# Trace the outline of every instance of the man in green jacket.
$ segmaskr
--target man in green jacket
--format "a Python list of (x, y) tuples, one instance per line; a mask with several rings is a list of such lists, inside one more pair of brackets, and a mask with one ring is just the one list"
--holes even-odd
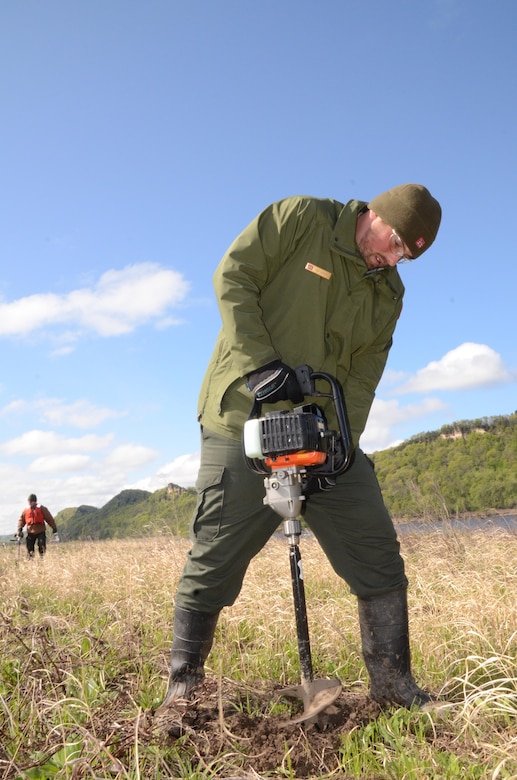
[(271, 204), (232, 243), (215, 272), (214, 284), (223, 324), (201, 388), (199, 406), (202, 441), (201, 462), (197, 482), (198, 500), (192, 523), (192, 546), (177, 590), (169, 685), (161, 710), (192, 691), (204, 678), (204, 664), (211, 647), (220, 610), (236, 601), (249, 563), (279, 526), (280, 518), (264, 500), (264, 478), (247, 468), (242, 451), (242, 431), (255, 398), (263, 403), (262, 413), (313, 401), (323, 408), (330, 429), (337, 426), (331, 402), (303, 397), (293, 368), (303, 364), (336, 377), (343, 389), (354, 448), (352, 463), (345, 472), (307, 497), (304, 519), (322, 547), (335, 571), (344, 579), (357, 597), (364, 660), (370, 677), (370, 696), (382, 705), (423, 706), (431, 697), (416, 684), (411, 674), (408, 629), (407, 580), (393, 523), (386, 509), (372, 464), (358, 446), (388, 355), (405, 291), (396, 267), (398, 263), (418, 258), (434, 242), (441, 219), (441, 206), (423, 185), (404, 184), (382, 193), (368, 203), (356, 200), (344, 204), (328, 199), (293, 197)]

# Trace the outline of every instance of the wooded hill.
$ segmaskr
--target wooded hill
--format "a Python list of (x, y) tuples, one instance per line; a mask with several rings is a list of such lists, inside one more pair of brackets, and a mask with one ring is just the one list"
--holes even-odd
[(469, 513), (488, 514), (496, 510), (517, 508), (517, 413), (510, 415), (467, 420), (444, 426), (438, 431), (416, 435), (394, 448), (377, 452), (372, 456), (387, 506), (394, 517), (402, 518), (443, 519), (453, 515), (459, 516)]
[(151, 493), (143, 490), (124, 490), (99, 509), (91, 506), (82, 505), (77, 508), (69, 508), (61, 511), (55, 517), (61, 538), (68, 540), (95, 540), (117, 538), (152, 536), (166, 532), (181, 536), (187, 536), (191, 516), (195, 503), (195, 491), (192, 487), (187, 489), (171, 484), (166, 487)]
[[(498, 510), (513, 510), (517, 508), (517, 413), (510, 415), (463, 421), (444, 426), (440, 430), (416, 435), (396, 447), (371, 454), (387, 505), (395, 519), (444, 519), (469, 513), (488, 514)], [(135, 537), (170, 533), (186, 537), (196, 498), (194, 489), (170, 485), (152, 493), (140, 490), (124, 490), (100, 509), (88, 505), (62, 510), (56, 517), (61, 537), (66, 540)]]

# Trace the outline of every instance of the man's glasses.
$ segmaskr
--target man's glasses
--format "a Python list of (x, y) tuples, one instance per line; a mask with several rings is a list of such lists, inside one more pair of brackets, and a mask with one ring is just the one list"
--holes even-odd
[(397, 264), (405, 264), (410, 262), (415, 258), (405, 256), (405, 250), (403, 242), (399, 235), (392, 228), (392, 232), (389, 238), (388, 247), (389, 245), (389, 251), (393, 256), (398, 257)]

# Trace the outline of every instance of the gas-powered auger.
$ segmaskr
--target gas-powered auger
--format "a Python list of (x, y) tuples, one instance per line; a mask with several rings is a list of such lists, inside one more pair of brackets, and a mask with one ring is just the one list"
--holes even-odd
[[(333, 398), (339, 431), (328, 431), (326, 419), (321, 409), (315, 404), (306, 404), (289, 411), (270, 412), (261, 417), (261, 404), (256, 402), (244, 427), (244, 446), (245, 458), (250, 469), (264, 475), (265, 495), (264, 502), (283, 518), (284, 534), (289, 542), (289, 553), (302, 684), (281, 690), (282, 695), (300, 698), (304, 706), (303, 714), (290, 722), (315, 722), (318, 715), (337, 698), (341, 690), (341, 684), (338, 680), (314, 679), (313, 675), (302, 566), (299, 544), (301, 533), (300, 517), (313, 479), (327, 482), (347, 469), (351, 455), (351, 443), (342, 390), (337, 380), (329, 374), (313, 371), (307, 365), (296, 368), (296, 374), (304, 396)], [(325, 380), (332, 392), (319, 392), (315, 386), (316, 380)]]

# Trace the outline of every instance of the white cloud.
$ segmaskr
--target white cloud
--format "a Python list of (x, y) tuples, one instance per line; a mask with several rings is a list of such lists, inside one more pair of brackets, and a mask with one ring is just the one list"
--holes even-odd
[(486, 386), (511, 381), (512, 377), (499, 354), (486, 345), (467, 342), (445, 354), (440, 360), (431, 362), (426, 366), (418, 371), (397, 389), (397, 393), (419, 392), (424, 393), (439, 390), (460, 390)]
[(434, 414), (447, 408), (447, 404), (436, 398), (426, 398), (420, 403), (402, 407), (397, 400), (383, 400), (375, 397), (370, 413), (366, 427), (361, 439), (361, 448), (367, 452), (373, 452), (397, 445), (401, 440), (396, 438), (393, 432), (394, 428), (406, 422)]
[(404, 381), (408, 376), (408, 371), (399, 371), (393, 370), (387, 367), (384, 372), (382, 376), (382, 386), (385, 388), (392, 387), (393, 385), (397, 385)]
[(60, 357), (68, 355), (74, 351), (74, 347), (70, 345), (64, 345), (52, 350), (50, 354), (54, 357)]
[(153, 460), (158, 455), (157, 451), (144, 446), (132, 444), (127, 444), (115, 447), (104, 460), (104, 463), (107, 467), (121, 469), (135, 469)]
[(152, 492), (164, 487), (168, 484), (171, 483), (184, 487), (189, 487), (194, 485), (196, 481), (199, 468), (200, 458), (199, 452), (180, 456), (171, 462), (162, 466), (157, 472), (150, 476), (131, 484), (131, 488), (146, 490)]
[(8, 416), (14, 413), (18, 413), (23, 412), (27, 409), (27, 402), (21, 399), (16, 400), (11, 402), (5, 406), (0, 410), (0, 416)]
[(30, 465), (28, 469), (30, 473), (55, 474), (87, 470), (92, 462), (89, 456), (76, 453), (74, 454), (68, 454), (47, 456), (43, 456), (35, 459)]
[(58, 399), (48, 399), (42, 410), (42, 416), (50, 425), (57, 426), (71, 425), (79, 428), (86, 429), (94, 427), (111, 418), (124, 416), (125, 412), (118, 412), (109, 408), (96, 406), (88, 401), (81, 399), (70, 404), (62, 404)]
[(126, 413), (103, 407), (99, 407), (84, 399), (80, 399), (67, 405), (57, 398), (48, 398), (35, 401), (27, 401), (19, 399), (12, 402), (0, 409), (0, 416), (10, 416), (14, 414), (27, 414), (33, 411), (37, 412), (40, 419), (55, 427), (70, 425), (78, 428), (87, 429), (94, 427), (111, 418), (124, 416)]
[(37, 456), (60, 454), (70, 454), (80, 452), (96, 452), (107, 448), (113, 439), (113, 433), (102, 436), (90, 434), (80, 437), (66, 437), (50, 431), (32, 430), (10, 440), (0, 443), (0, 451), (6, 455), (14, 455)]
[[(182, 302), (188, 292), (189, 284), (181, 274), (153, 263), (129, 265), (121, 270), (110, 270), (102, 275), (96, 285), (91, 288), (82, 288), (63, 295), (48, 293), (35, 294), (9, 303), (0, 303), (0, 336), (23, 336), (57, 325), (67, 327), (65, 342), (57, 349), (56, 354), (64, 354), (71, 350), (71, 342), (77, 339), (77, 333), (87, 331), (105, 337), (116, 336), (132, 332), (135, 328), (149, 321), (157, 321), (162, 328), (165, 322), (169, 325), (177, 322), (168, 311), (169, 307)], [(62, 332), (59, 337), (62, 343), (63, 337)]]

